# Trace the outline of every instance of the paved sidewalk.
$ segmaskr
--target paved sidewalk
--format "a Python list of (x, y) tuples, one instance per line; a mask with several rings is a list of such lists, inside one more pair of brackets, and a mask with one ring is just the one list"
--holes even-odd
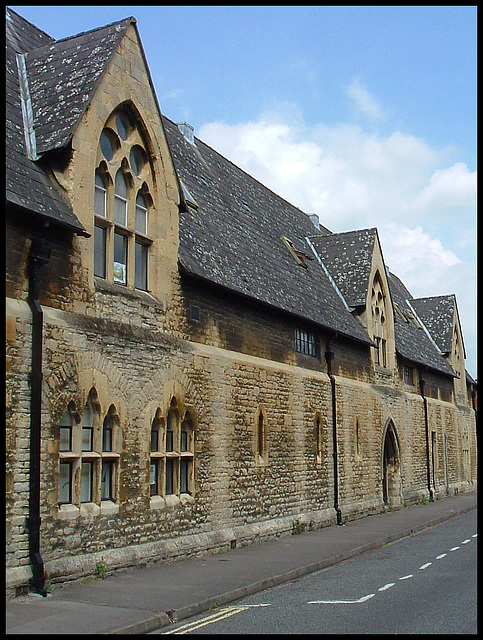
[(450, 519), (477, 507), (477, 493), (473, 492), (458, 495), (431, 503), (406, 508), (390, 513), (371, 516), (339, 526), (332, 526), (299, 535), (292, 535), (214, 555), (131, 570), (86, 584), (77, 583), (56, 588), (46, 598), (36, 595), (25, 596), (6, 602), (6, 631), (11, 634), (146, 633), (168, 624), (172, 618), (179, 620), (267, 588), (302, 576)]

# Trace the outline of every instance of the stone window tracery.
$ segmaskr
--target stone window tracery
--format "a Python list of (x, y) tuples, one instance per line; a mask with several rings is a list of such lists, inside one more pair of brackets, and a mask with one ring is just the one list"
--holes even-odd
[(120, 454), (120, 437), (119, 420), (115, 406), (111, 405), (103, 420), (101, 420), (101, 410), (96, 391), (93, 387), (89, 394), (81, 416), (75, 412), (73, 403), (70, 403), (60, 421), (59, 430), (59, 477), (58, 500), (59, 506), (72, 504), (79, 507), (83, 504), (94, 504), (100, 506), (102, 501), (110, 501), (115, 502), (117, 498)]
[(94, 276), (132, 288), (148, 291), (149, 281), (149, 254), (153, 239), (149, 236), (150, 216), (154, 203), (153, 196), (155, 189), (154, 178), (141, 123), (125, 104), (110, 116), (101, 134), (98, 148), (94, 190)]
[(373, 340), (375, 344), (375, 363), (382, 367), (387, 367), (387, 325), (386, 323), (387, 317), (385, 296), (380, 278), (377, 274), (373, 282), (371, 297), (371, 308), (373, 331)]
[(150, 497), (158, 496), (165, 498), (169, 496), (194, 495), (194, 449), (195, 421), (192, 412), (186, 410), (183, 415), (175, 397), (173, 397), (165, 419), (159, 407), (151, 423), (150, 444)]

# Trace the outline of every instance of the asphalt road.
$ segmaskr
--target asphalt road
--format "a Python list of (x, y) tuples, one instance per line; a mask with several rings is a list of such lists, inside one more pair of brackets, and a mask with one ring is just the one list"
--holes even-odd
[(303, 578), (259, 593), (227, 606), (159, 630), (156, 634), (190, 633), (219, 634), (299, 633), (336, 634), (370, 633), (409, 634), (464, 633), (475, 634), (477, 630), (477, 577), (476, 573), (477, 535), (476, 510), (442, 524)]

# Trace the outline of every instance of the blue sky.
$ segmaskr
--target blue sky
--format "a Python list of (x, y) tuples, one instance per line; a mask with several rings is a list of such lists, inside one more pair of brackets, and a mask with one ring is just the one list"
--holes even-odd
[(14, 10), (57, 40), (131, 16), (135, 16), (162, 112), (173, 121), (187, 121), (194, 126), (196, 135), (301, 209), (319, 215), (320, 222), (334, 232), (377, 226), (386, 263), (416, 297), (456, 293), (463, 327), (469, 373), (476, 376), (476, 6), (330, 7), (308, 6), (11, 6)]

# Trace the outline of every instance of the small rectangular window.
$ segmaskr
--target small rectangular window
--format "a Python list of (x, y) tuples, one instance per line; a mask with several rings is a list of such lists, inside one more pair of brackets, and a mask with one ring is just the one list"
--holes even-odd
[(122, 284), (126, 284), (127, 280), (127, 237), (115, 231), (114, 236), (114, 282)]
[(305, 330), (299, 329), (295, 329), (295, 351), (309, 356), (316, 357), (316, 338), (314, 333)]
[(410, 385), (414, 385), (413, 373), (413, 369), (412, 367), (404, 366), (404, 380), (406, 384)]
[(148, 245), (136, 241), (135, 246), (135, 288), (146, 291), (147, 289), (147, 277), (148, 255)]
[(94, 230), (94, 275), (102, 278), (106, 278), (106, 228), (95, 225)]

